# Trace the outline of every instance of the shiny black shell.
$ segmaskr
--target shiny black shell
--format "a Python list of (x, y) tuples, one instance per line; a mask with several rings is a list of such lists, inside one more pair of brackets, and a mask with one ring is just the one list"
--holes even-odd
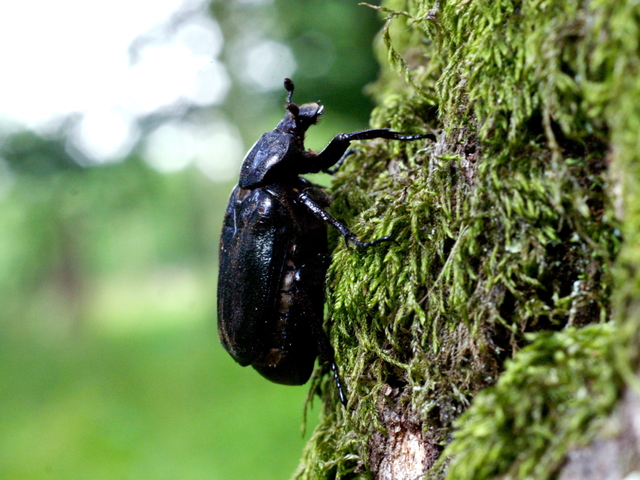
[(323, 328), (324, 280), (328, 264), (326, 224), (331, 225), (349, 242), (361, 249), (391, 240), (389, 235), (367, 242), (362, 241), (342, 223), (327, 212), (328, 198), (320, 188), (301, 178), (302, 174), (322, 172), (333, 173), (353, 150), (348, 149), (352, 141), (380, 138), (392, 140), (412, 141), (434, 136), (430, 134), (406, 135), (383, 127), (336, 135), (320, 153), (305, 149), (304, 139), (307, 129), (316, 123), (325, 108), (318, 102), (299, 105), (291, 102), (294, 89), (293, 82), (287, 78), (283, 83), (288, 94), (284, 117), (273, 131), (263, 134), (253, 146), (243, 160), (238, 183), (231, 195), (224, 219), (219, 255), (218, 306), (218, 325), (221, 342), (234, 359), (243, 366), (251, 365), (266, 378), (277, 383), (296, 385), (305, 383), (311, 374), (316, 356), (332, 369), (341, 404), (347, 405), (346, 389), (342, 383), (331, 344)]
[(324, 294), (324, 280), (328, 264), (326, 223), (311, 214), (299, 200), (302, 191), (317, 203), (326, 206), (329, 200), (321, 189), (297, 176), (289, 182), (271, 184), (251, 189), (236, 187), (232, 192), (224, 219), (220, 247), (220, 263), (218, 291), (218, 325), (220, 338), (224, 347), (239, 364), (252, 366), (267, 379), (281, 384), (296, 385), (305, 383), (311, 375), (315, 359), (319, 353), (316, 329), (322, 329)]
[(243, 188), (250, 188), (253, 186), (264, 182), (266, 175), (279, 165), (284, 159), (289, 157), (289, 151), (291, 144), (299, 148), (296, 144), (293, 135), (277, 131), (272, 131), (262, 135), (250, 150), (243, 161), (239, 178), (239, 186)]

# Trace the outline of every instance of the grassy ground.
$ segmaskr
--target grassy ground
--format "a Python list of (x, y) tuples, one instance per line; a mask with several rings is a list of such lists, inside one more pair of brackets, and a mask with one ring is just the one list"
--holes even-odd
[(283, 387), (265, 381), (250, 369), (242, 369), (231, 360), (219, 345), (214, 326), (196, 323), (185, 327), (164, 327), (160, 330), (129, 332), (125, 335), (86, 334), (79, 338), (51, 341), (7, 333), (0, 341), (0, 478), (18, 480), (62, 479), (67, 480), (168, 479), (287, 479), (295, 469), (303, 443), (300, 428), (306, 387)]

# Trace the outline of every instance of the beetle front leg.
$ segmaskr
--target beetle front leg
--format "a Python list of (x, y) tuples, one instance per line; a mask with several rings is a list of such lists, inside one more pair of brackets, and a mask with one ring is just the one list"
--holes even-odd
[(357, 246), (363, 248), (367, 248), (382, 242), (388, 241), (391, 239), (391, 235), (386, 236), (369, 242), (362, 242), (357, 238), (356, 234), (349, 230), (348, 227), (343, 224), (329, 214), (304, 191), (299, 194), (300, 200), (308, 209), (313, 215), (336, 228), (345, 239), (348, 244), (349, 241)]
[(329, 168), (343, 160), (349, 146), (352, 141), (380, 138), (395, 140), (410, 141), (427, 138), (435, 140), (435, 135), (431, 134), (425, 134), (407, 135), (385, 128), (380, 129), (371, 129), (348, 133), (337, 134), (331, 141), (314, 159), (314, 171), (328, 171)]

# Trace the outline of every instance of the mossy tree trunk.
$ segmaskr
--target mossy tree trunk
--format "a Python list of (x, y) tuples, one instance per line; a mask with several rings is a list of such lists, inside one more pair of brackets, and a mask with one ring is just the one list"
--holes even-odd
[(380, 106), (373, 112), (371, 125), (407, 132), (434, 132), (437, 142), (371, 142), (343, 167), (333, 186), (332, 210), (366, 241), (391, 234), (395, 241), (363, 250), (344, 245), (337, 237), (328, 280), (329, 329), (348, 391), (349, 406), (341, 408), (330, 376), (315, 375), (312, 391), (320, 394), (324, 407), (321, 421), (305, 451), (296, 479), (348, 478), (415, 479), (554, 478), (562, 468), (570, 450), (590, 442), (635, 377), (640, 298), (640, 3), (620, 0), (446, 0), (388, 0), (380, 10), (386, 21), (377, 49), (392, 64), (372, 90)]

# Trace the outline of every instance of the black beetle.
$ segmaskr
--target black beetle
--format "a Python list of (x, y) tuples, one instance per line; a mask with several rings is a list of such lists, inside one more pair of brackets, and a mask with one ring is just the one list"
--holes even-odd
[(364, 248), (389, 239), (385, 237), (369, 242), (361, 242), (349, 229), (326, 212), (329, 200), (323, 190), (298, 175), (326, 171), (342, 162), (352, 141), (379, 138), (399, 140), (415, 140), (434, 136), (430, 135), (406, 135), (387, 129), (372, 129), (336, 135), (319, 155), (304, 149), (305, 131), (317, 122), (324, 109), (319, 103), (297, 105), (291, 102), (294, 86), (288, 77), (283, 83), (288, 93), (285, 116), (273, 131), (263, 134), (243, 159), (238, 184), (232, 191), (224, 219), (219, 252), (218, 307), (218, 326), (221, 342), (236, 362), (243, 366), (251, 365), (266, 378), (279, 384), (298, 385), (306, 383), (311, 374), (316, 357), (331, 365), (341, 402), (346, 405), (346, 397), (334, 358), (334, 351), (323, 329), (324, 283), (329, 261), (326, 223), (335, 227), (346, 240)]

